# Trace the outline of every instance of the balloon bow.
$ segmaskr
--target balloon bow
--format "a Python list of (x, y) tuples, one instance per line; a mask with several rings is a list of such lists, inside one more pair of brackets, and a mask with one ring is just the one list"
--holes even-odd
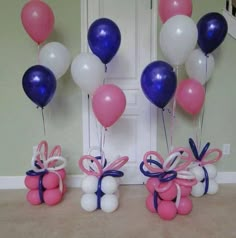
[[(208, 150), (210, 146), (210, 142), (206, 143), (206, 144), (203, 148), (201, 152), (199, 153), (196, 145), (193, 139), (191, 138), (189, 138), (189, 143), (190, 147), (198, 165), (203, 166), (207, 164), (212, 164), (218, 161), (222, 156), (222, 152), (221, 150), (216, 148)], [(211, 160), (207, 159), (208, 156), (213, 153), (217, 153), (217, 155), (212, 159)]]
[[(117, 177), (121, 177), (125, 174), (121, 171), (119, 171), (120, 168), (126, 164), (129, 158), (127, 156), (121, 157), (112, 162), (110, 165), (106, 166), (106, 162), (105, 161), (105, 166), (101, 163), (100, 158), (101, 157), (96, 157), (89, 155), (84, 155), (79, 159), (78, 164), (80, 169), (86, 174), (92, 176), (96, 176), (98, 179), (98, 188), (96, 193), (97, 197), (97, 207), (98, 209), (102, 208), (100, 206), (101, 198), (104, 194), (101, 189), (101, 183), (103, 178), (107, 176)], [(93, 167), (89, 166), (87, 166), (88, 168), (84, 165), (86, 161), (88, 165), (88, 163), (91, 162), (93, 163)]]
[[(190, 165), (193, 160), (191, 155), (191, 151), (186, 148), (180, 147), (173, 150), (169, 155), (165, 161), (162, 156), (158, 152), (152, 151), (146, 152), (144, 156), (143, 160), (140, 165), (140, 171), (146, 176), (152, 178), (156, 178), (160, 181), (159, 185), (155, 186), (154, 196), (155, 203), (154, 204), (157, 208), (157, 200), (155, 197), (158, 197), (158, 192), (165, 192), (174, 184), (176, 185), (177, 189), (176, 206), (178, 207), (181, 196), (181, 191), (180, 186), (186, 186), (191, 187), (197, 183), (195, 176), (189, 171), (187, 171), (188, 166)], [(150, 157), (150, 159), (147, 158)]]
[[(204, 172), (204, 176), (205, 176), (204, 180), (205, 184), (205, 189), (204, 194), (206, 194), (208, 190), (209, 184), (209, 176), (207, 170), (204, 166), (208, 164), (213, 164), (220, 160), (222, 156), (222, 152), (221, 150), (216, 148), (212, 149), (209, 149), (210, 145), (210, 142), (206, 143), (201, 152), (199, 151), (198, 150), (196, 145), (193, 139), (191, 138), (189, 138), (189, 144), (195, 159), (196, 159), (190, 167), (201, 166)], [(210, 156), (208, 155), (213, 155), (211, 154), (216, 153), (216, 157), (215, 155), (212, 159), (206, 159)]]
[[(44, 202), (43, 195), (43, 193), (45, 189), (42, 182), (43, 180), (44, 175), (50, 172), (54, 173), (58, 176), (59, 180), (59, 189), (62, 193), (63, 189), (63, 184), (62, 179), (60, 175), (57, 171), (65, 168), (66, 166), (66, 159), (61, 156), (61, 147), (58, 145), (54, 147), (48, 157), (48, 143), (45, 141), (41, 141), (38, 146), (36, 151), (34, 151), (33, 156), (31, 162), (31, 170), (27, 171), (25, 175), (32, 176), (39, 176), (39, 183), (38, 187), (39, 191), (39, 196), (42, 203)], [(61, 163), (58, 165), (59, 160)]]

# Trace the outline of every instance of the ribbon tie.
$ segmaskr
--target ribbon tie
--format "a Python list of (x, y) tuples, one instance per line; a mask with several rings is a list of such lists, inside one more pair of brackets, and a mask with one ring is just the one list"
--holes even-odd
[[(59, 146), (55, 146), (52, 150), (48, 157), (48, 145), (46, 141), (41, 141), (38, 146), (36, 151), (34, 151), (31, 162), (31, 170), (27, 171), (25, 175), (32, 176), (39, 176), (39, 185), (38, 185), (40, 201), (43, 203), (44, 202), (43, 195), (44, 189), (42, 181), (45, 174), (49, 172), (53, 172), (54, 173), (58, 176), (59, 180), (59, 189), (62, 193), (63, 189), (63, 184), (62, 179), (60, 175), (57, 171), (66, 167), (66, 159), (61, 156), (61, 147)], [(62, 162), (58, 166), (58, 161)]]
[[(140, 169), (143, 174), (148, 177), (157, 177), (160, 181), (161, 182), (170, 182), (175, 179), (193, 179), (193, 177), (191, 173), (186, 170), (185, 169), (189, 166), (192, 161), (191, 152), (186, 148), (181, 147), (174, 149), (169, 155), (167, 159), (165, 161), (163, 158), (158, 152), (152, 151), (145, 153), (143, 160), (140, 165)], [(152, 159), (147, 159), (148, 157), (152, 157), (153, 155), (157, 160)], [(145, 166), (147, 169), (146, 171), (144, 168)]]
[[(122, 177), (124, 174), (123, 172), (118, 170), (128, 161), (128, 157), (127, 156), (121, 157), (112, 162), (110, 165), (103, 167), (104, 165), (100, 163), (98, 159), (96, 157), (89, 155), (83, 155), (78, 162), (79, 167), (82, 171), (83, 172), (88, 175), (95, 176), (98, 178), (98, 188), (96, 193), (97, 197), (97, 208), (99, 209), (101, 208), (100, 204), (101, 200), (101, 198), (104, 194), (101, 189), (101, 183), (102, 179), (106, 176), (118, 177)], [(90, 162), (94, 163), (94, 165), (92, 169), (89, 165), (87, 169), (84, 162)]]

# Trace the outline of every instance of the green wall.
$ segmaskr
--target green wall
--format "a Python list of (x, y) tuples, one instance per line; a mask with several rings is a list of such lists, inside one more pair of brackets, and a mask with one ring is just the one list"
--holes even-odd
[[(1, 157), (0, 176), (24, 175), (25, 171), (29, 169), (33, 146), (43, 139), (47, 139), (50, 146), (61, 143), (63, 150), (63, 154), (68, 160), (68, 174), (78, 174), (77, 161), (82, 154), (82, 115), (81, 92), (71, 79), (70, 72), (58, 81), (56, 94), (52, 101), (45, 109), (46, 138), (43, 131), (41, 112), (24, 94), (21, 83), (24, 72), (31, 66), (37, 63), (38, 47), (28, 36), (21, 25), (20, 15), (22, 7), (28, 1), (24, 0), (11, 1), (7, 0), (0, 0), (1, 5), (0, 12), (0, 96), (0, 139)], [(234, 91), (236, 85), (235, 80), (236, 42), (228, 35), (223, 44), (215, 53), (216, 66), (213, 77), (208, 83), (203, 134), (202, 139), (203, 143), (209, 140), (213, 147), (221, 147), (225, 143), (231, 144), (231, 155), (226, 159), (221, 161), (218, 166), (221, 171), (236, 171), (236, 152), (234, 146), (236, 139), (234, 124), (236, 115), (234, 102), (235, 98)], [(51, 7), (55, 16), (55, 23), (54, 32), (47, 41), (58, 41), (66, 46), (74, 58), (80, 51), (80, 0), (45, 0)], [(174, 135), (174, 145), (186, 146), (188, 137), (194, 136), (194, 129), (191, 117), (178, 110)], [(224, 1), (215, 1), (211, 0), (201, 1), (193, 0), (193, 18), (196, 22), (202, 15), (212, 11), (221, 11)], [(164, 151), (165, 143), (161, 121), (159, 119), (158, 128), (158, 147)]]

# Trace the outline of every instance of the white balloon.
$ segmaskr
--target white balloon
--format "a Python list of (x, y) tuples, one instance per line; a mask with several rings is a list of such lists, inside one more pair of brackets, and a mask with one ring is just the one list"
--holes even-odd
[(103, 178), (101, 182), (101, 190), (106, 194), (112, 194), (116, 192), (118, 188), (118, 186), (117, 182), (115, 178), (111, 176), (107, 176)]
[(207, 194), (208, 194), (212, 195), (217, 193), (219, 188), (219, 186), (216, 182), (215, 180), (211, 179), (209, 181), (209, 185)]
[(184, 15), (177, 15), (172, 17), (164, 23), (161, 29), (160, 34), (160, 47), (164, 55), (168, 62), (174, 66), (178, 66), (183, 64), (196, 45), (198, 36), (198, 31), (196, 25), (193, 20), (189, 17)]
[(205, 174), (203, 168), (201, 166), (197, 166), (192, 168), (191, 167), (190, 172), (192, 172), (194, 174), (197, 180), (198, 181), (200, 182), (201, 181), (205, 178)]
[(86, 176), (82, 181), (81, 188), (83, 192), (88, 193), (95, 193), (97, 190), (98, 182), (98, 178), (96, 176), (88, 175), (90, 176)]
[(83, 194), (81, 198), (81, 207), (86, 211), (91, 212), (97, 209), (97, 198), (96, 194)]
[(106, 194), (102, 196), (101, 201), (101, 209), (105, 212), (110, 213), (114, 211), (118, 208), (118, 199), (116, 195), (112, 194)]
[(207, 57), (200, 49), (196, 49), (192, 51), (187, 60), (185, 64), (186, 71), (189, 77), (197, 80), (202, 84), (204, 85), (211, 77), (213, 73), (215, 65), (214, 57), (210, 54), (209, 53)]
[(192, 187), (191, 195), (195, 197), (199, 197), (203, 196), (205, 191), (205, 187), (204, 183), (198, 182), (197, 184)]
[(208, 175), (208, 176), (210, 179), (214, 179), (215, 178), (217, 174), (217, 170), (215, 166), (212, 164), (208, 164), (204, 166), (207, 171)]
[(85, 92), (91, 94), (100, 86), (104, 83), (103, 82), (105, 75), (105, 67), (97, 56), (91, 53), (81, 53), (72, 61), (71, 70), (72, 77), (76, 84)]
[(39, 55), (39, 64), (40, 64), (50, 69), (54, 74), (56, 78), (57, 79), (58, 79), (64, 75), (69, 67), (71, 62), (71, 57), (70, 53), (66, 47), (62, 44), (58, 42), (50, 42), (42, 47), (40, 50)]

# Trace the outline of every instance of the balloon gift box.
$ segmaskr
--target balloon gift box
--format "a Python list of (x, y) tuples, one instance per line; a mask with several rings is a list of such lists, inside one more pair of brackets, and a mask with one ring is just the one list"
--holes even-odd
[(186, 215), (190, 213), (192, 209), (192, 202), (190, 198), (190, 195), (192, 188), (197, 182), (194, 175), (189, 171), (187, 171), (187, 168), (192, 161), (191, 151), (185, 148), (180, 147), (175, 149), (171, 152), (166, 160), (158, 153), (154, 151), (150, 151), (145, 154), (143, 160), (140, 165), (140, 170), (145, 176), (149, 177), (146, 184), (146, 187), (149, 192), (149, 194), (146, 200), (146, 206), (149, 211), (153, 213), (158, 213), (160, 217), (165, 220), (170, 220), (174, 219), (177, 214)]
[(61, 201), (66, 190), (65, 183), (64, 185), (66, 174), (65, 168), (66, 166), (66, 160), (61, 155), (61, 147), (57, 145), (53, 148), (51, 152), (48, 157), (48, 143), (45, 141), (41, 141), (38, 146), (36, 151), (34, 151), (31, 163), (31, 170), (27, 171), (25, 179), (25, 185), (29, 190), (26, 197), (28, 202), (33, 205), (38, 205), (44, 203), (51, 206), (57, 204)]
[(107, 162), (104, 156), (99, 156), (95, 157), (90, 155), (85, 155), (80, 158), (78, 163), (80, 168), (87, 176), (83, 179), (81, 187), (84, 194), (82, 195), (81, 200), (81, 207), (86, 211), (90, 212), (100, 209), (105, 212), (110, 213), (114, 211), (118, 208), (119, 204), (118, 199), (119, 194), (118, 192), (119, 182), (119, 178), (125, 174), (123, 172), (118, 170), (128, 161), (128, 156), (121, 157), (117, 159), (107, 166)]
[[(189, 169), (195, 176), (197, 180), (197, 184), (193, 186), (192, 190), (191, 195), (195, 197), (200, 197), (206, 194), (210, 194), (212, 195), (218, 192), (218, 185), (216, 181), (217, 171), (216, 167), (212, 164), (215, 163), (222, 158), (222, 151), (218, 149), (214, 148), (215, 149), (209, 149), (210, 145), (209, 141), (204, 147), (201, 152), (202, 153), (198, 153), (198, 150), (196, 145), (194, 141), (190, 137), (189, 141), (190, 147), (192, 151), (195, 161), (190, 164)], [(208, 157), (212, 157), (209, 160)]]

